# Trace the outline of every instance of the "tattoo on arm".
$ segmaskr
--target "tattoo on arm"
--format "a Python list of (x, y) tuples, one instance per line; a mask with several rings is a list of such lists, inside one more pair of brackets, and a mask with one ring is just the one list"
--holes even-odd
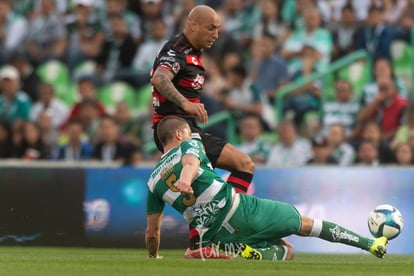
[(155, 83), (155, 86), (156, 90), (170, 101), (177, 105), (181, 107), (183, 103), (187, 102), (187, 100), (174, 86), (172, 82), (165, 74), (161, 73), (156, 73), (153, 78), (153, 83)]

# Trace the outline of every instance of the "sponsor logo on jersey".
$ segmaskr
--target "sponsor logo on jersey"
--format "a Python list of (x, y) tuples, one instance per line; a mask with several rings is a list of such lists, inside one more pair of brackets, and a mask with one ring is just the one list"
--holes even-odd
[(174, 50), (170, 49), (167, 53), (168, 56), (172, 56), (172, 57), (176, 56), (176, 54)]
[(191, 48), (189, 48), (185, 50), (184, 53), (186, 55), (192, 51), (194, 49)]
[(186, 63), (189, 64), (197, 66), (202, 66), (202, 63), (200, 57), (196, 55), (187, 55), (186, 58)]
[(160, 62), (166, 61), (171, 62), (175, 62), (176, 60), (176, 58), (168, 56), (163, 56), (160, 58)]

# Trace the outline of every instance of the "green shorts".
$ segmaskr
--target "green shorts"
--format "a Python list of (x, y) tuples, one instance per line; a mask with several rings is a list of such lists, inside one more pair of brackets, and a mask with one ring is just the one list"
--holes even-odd
[(214, 236), (213, 241), (218, 244), (235, 243), (245, 243), (253, 247), (262, 248), (281, 243), (280, 239), (287, 236), (298, 233), (301, 228), (301, 216), (294, 206), (289, 204), (272, 200), (259, 198), (243, 194), (240, 194), (240, 202), (238, 207), (226, 225), (225, 223), (218, 233)]

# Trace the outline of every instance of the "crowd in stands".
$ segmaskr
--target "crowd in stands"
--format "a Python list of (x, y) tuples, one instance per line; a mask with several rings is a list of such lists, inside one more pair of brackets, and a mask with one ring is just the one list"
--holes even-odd
[[(406, 0), (114, 0), (0, 0), (0, 159), (43, 160), (117, 162), (127, 166), (138, 165), (143, 161), (154, 161), (160, 153), (143, 151), (143, 146), (152, 140), (150, 74), (155, 56), (165, 41), (180, 32), (190, 10), (197, 4), (205, 4), (214, 8), (221, 17), (220, 36), (211, 49), (204, 50), (203, 63), (207, 74), (202, 99), (210, 115), (225, 110), (233, 112), (237, 120), (239, 141), (237, 146), (252, 157), (257, 164), (276, 167), (314, 165), (332, 165), (341, 166), (414, 165), (414, 106), (410, 104), (412, 83), (395, 73), (391, 48), (394, 41), (411, 42), (411, 31), (414, 26), (414, 0)], [(373, 61), (368, 71), (372, 73), (363, 85), (356, 85), (350, 79), (333, 74), (331, 86), (324, 85), (323, 80), (316, 80), (292, 91), (283, 100), (282, 118), (277, 118), (275, 108), (278, 92), (286, 84), (306, 78), (316, 72), (324, 72), (332, 63), (360, 49), (366, 50)], [(212, 127), (213, 133), (226, 139), (225, 127)]]

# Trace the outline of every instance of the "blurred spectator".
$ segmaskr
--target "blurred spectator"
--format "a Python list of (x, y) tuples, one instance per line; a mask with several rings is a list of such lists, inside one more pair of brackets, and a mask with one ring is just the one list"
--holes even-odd
[(333, 44), (331, 34), (330, 32), (321, 26), (321, 20), (319, 11), (315, 8), (309, 8), (304, 11), (305, 29), (296, 29), (285, 42), (281, 51), (281, 56), (288, 61), (289, 72), (294, 72), (301, 68), (300, 56), (301, 57), (304, 44), (311, 44), (317, 52), (317, 62), (315, 67), (318, 71), (325, 69), (330, 62)]
[(413, 149), (410, 144), (406, 143), (402, 143), (404, 144), (399, 144), (395, 150), (396, 162), (398, 165), (407, 166), (413, 166), (414, 164), (414, 156)]
[(108, 83), (113, 80), (119, 70), (126, 70), (130, 67), (137, 48), (133, 38), (123, 16), (119, 14), (113, 14), (109, 16), (109, 23), (111, 31), (111, 36), (106, 39), (101, 46), (100, 53), (97, 58), (97, 72), (100, 74), (104, 84)]
[(57, 127), (53, 126), (53, 117), (50, 112), (46, 111), (40, 113), (35, 122), (38, 126), (41, 134), (41, 139), (44, 144), (50, 149), (51, 155), (55, 149), (56, 145), (57, 142), (60, 136), (60, 133)]
[(41, 1), (31, 0), (14, 0), (9, 2), (13, 5), (11, 6), (13, 11), (14, 12), (26, 18), (30, 19), (35, 10), (36, 2), (40, 2)]
[(255, 25), (254, 34), (254, 39), (260, 39), (264, 33), (268, 33), (276, 38), (276, 51), (280, 50), (280, 49), (284, 42), (287, 38), (289, 34), (289, 30), (285, 22), (283, 22), (280, 15), (279, 8), (278, 4), (276, 0), (261, 0), (258, 4), (261, 10), (261, 14), (260, 21)]
[(361, 104), (364, 106), (374, 101), (377, 96), (379, 92), (378, 85), (379, 80), (386, 79), (391, 79), (396, 87), (399, 95), (404, 98), (408, 98), (408, 91), (403, 80), (399, 78), (395, 75), (391, 61), (385, 58), (379, 58), (375, 60), (373, 68), (374, 82), (365, 85), (362, 92), (361, 99)]
[(304, 13), (309, 9), (314, 8), (319, 10), (321, 14), (321, 18), (322, 18), (324, 22), (328, 22), (331, 16), (330, 13), (330, 9), (329, 5), (327, 1), (321, 0), (286, 0), (282, 1), (278, 1), (283, 4), (282, 9), (282, 17), (285, 22), (289, 23), (291, 29), (297, 29), (295, 30), (303, 29), (305, 24), (304, 21)]
[(408, 103), (406, 99), (402, 98), (397, 92), (396, 87), (391, 79), (378, 79), (378, 86), (379, 92), (374, 101), (362, 108), (358, 115), (358, 121), (362, 123), (369, 120), (376, 120), (380, 125), (383, 140), (391, 141), (402, 122), (404, 111)]
[(46, 83), (42, 83), (38, 88), (38, 99), (33, 105), (30, 111), (30, 119), (33, 121), (37, 121), (39, 117), (42, 113), (47, 112), (52, 120), (52, 125), (54, 128), (58, 128), (63, 125), (63, 123), (67, 120), (69, 113), (69, 109), (65, 103), (59, 99), (55, 97), (55, 93), (54, 89), (52, 85)]
[(345, 132), (344, 127), (340, 124), (331, 124), (328, 129), (328, 131), (326, 139), (331, 152), (330, 154), (337, 162), (341, 166), (347, 166), (351, 165), (354, 161), (355, 157), (355, 152), (352, 146), (345, 141)]
[(267, 103), (264, 100), (257, 86), (247, 76), (246, 70), (243, 65), (239, 65), (230, 69), (226, 74), (227, 85), (223, 88), (221, 102), (224, 108), (224, 109), (232, 111), (241, 112), (241, 116), (248, 113), (251, 113), (262, 117), (268, 128), (275, 126), (274, 120), (275, 116), (272, 108), (270, 105), (266, 106)]
[[(298, 129), (304, 125), (305, 121), (305, 115), (310, 111), (317, 111), (320, 107), (321, 92), (320, 85), (320, 81), (318, 80), (313, 82), (309, 82), (303, 86), (288, 93), (284, 99), (283, 104), (283, 110), (285, 115), (292, 112), (295, 124)], [(295, 71), (292, 80), (297, 81), (305, 78), (315, 71), (316, 62), (318, 58), (318, 52), (312, 44), (305, 43), (301, 51), (301, 59), (298, 61), (302, 64), (300, 70)]]
[(154, 58), (157, 54), (166, 41), (167, 38), (165, 22), (162, 18), (154, 19), (151, 29), (150, 38), (142, 42), (132, 59), (131, 69), (119, 71), (115, 77), (116, 80), (125, 81), (137, 88), (141, 87), (149, 83), (150, 79), (150, 74), (153, 66)]
[(250, 77), (259, 87), (265, 99), (272, 103), (276, 96), (277, 90), (280, 86), (288, 81), (288, 69), (285, 60), (275, 53), (276, 46), (275, 37), (268, 33), (264, 33), (260, 39), (255, 40), (251, 49), (251, 55), (252, 55), (250, 67)]
[(61, 60), (64, 55), (65, 49), (66, 29), (61, 19), (60, 21), (60, 16), (56, 10), (55, 0), (41, 0), (39, 11), (30, 23), (27, 40), (26, 41), (26, 53), (31, 63), (35, 66), (52, 59), (57, 59)]
[(0, 69), (0, 83), (1, 87), (0, 102), (0, 119), (5, 119), (12, 124), (15, 121), (19, 119), (22, 120), (28, 120), (31, 106), (31, 100), (25, 92), (20, 90), (20, 76), (18, 70), (14, 67), (10, 65), (6, 65)]
[(13, 153), (13, 149), (12, 130), (10, 125), (7, 121), (3, 120), (0, 120), (0, 159), (7, 158), (11, 158)]
[(408, 0), (383, 0), (384, 10), (384, 18), (386, 23), (393, 24), (397, 23), (397, 22), (401, 17), (408, 4)]
[(241, 141), (236, 147), (246, 154), (250, 156), (253, 161), (257, 164), (265, 164), (271, 147), (270, 143), (261, 138), (263, 131), (262, 123), (260, 117), (255, 115), (249, 114), (240, 119), (240, 124), (239, 129), (240, 133)]
[(102, 161), (106, 163), (115, 161), (117, 162), (124, 163), (128, 156), (131, 146), (129, 143), (124, 143), (120, 142), (118, 138), (119, 128), (113, 117), (106, 116), (101, 119), (99, 125), (100, 133), (100, 137), (99, 142), (94, 149), (92, 157), (93, 159)]
[(322, 136), (326, 136), (327, 131), (330, 125), (336, 123), (341, 124), (344, 128), (347, 142), (357, 138), (359, 131), (356, 125), (356, 118), (358, 113), (360, 109), (360, 103), (353, 98), (353, 92), (351, 83), (347, 80), (337, 80), (335, 84), (335, 100), (325, 102), (322, 107), (321, 126), (321, 130)]
[(73, 162), (85, 160), (89, 160), (92, 154), (93, 149), (91, 145), (83, 136), (83, 132), (82, 123), (78, 120), (70, 120), (67, 125), (65, 131), (67, 137), (67, 141), (59, 146), (56, 153), (55, 159)]
[(334, 159), (330, 154), (330, 150), (326, 141), (326, 140), (320, 137), (316, 137), (312, 139), (312, 157), (307, 161), (307, 165), (334, 165), (338, 164), (337, 160)]
[(409, 0), (406, 7), (403, 11), (401, 15), (392, 27), (393, 29), (393, 40), (402, 40), (411, 43), (411, 30), (414, 26), (414, 2), (411, 0)]
[(89, 59), (95, 59), (99, 54), (103, 40), (104, 40), (103, 27), (99, 17), (94, 8), (93, 4), (94, 0), (73, 0), (73, 9), (65, 18), (67, 33), (67, 43), (66, 47), (67, 51), (67, 62), (70, 69), (72, 70), (83, 62)]
[(376, 166), (380, 165), (379, 154), (378, 149), (375, 143), (369, 140), (363, 140), (360, 144), (358, 148), (356, 163), (356, 164), (360, 165), (369, 166)]
[(131, 35), (135, 44), (138, 45), (142, 41), (141, 24), (140, 20), (137, 15), (128, 9), (127, 8), (128, 0), (101, 0), (106, 3), (104, 4), (102, 9), (100, 9), (101, 16), (104, 23), (105, 32), (109, 37), (113, 35), (112, 32), (112, 28), (108, 25), (110, 17), (115, 16), (122, 16), (127, 27), (128, 31)]
[[(198, 1), (194, 0), (177, 0), (174, 9), (172, 13), (173, 19), (175, 23), (174, 29), (173, 33), (176, 34), (182, 32), (185, 22), (189, 13), (196, 5)], [(221, 33), (220, 36), (221, 38)]]
[(306, 139), (299, 137), (293, 123), (289, 121), (283, 121), (278, 124), (277, 129), (278, 143), (273, 146), (270, 151), (266, 164), (267, 166), (276, 167), (289, 167), (300, 166), (305, 165), (308, 160), (312, 157), (312, 153), (311, 146), (310, 142)]
[(140, 146), (143, 144), (142, 137), (142, 129), (143, 127), (140, 121), (136, 118), (131, 117), (131, 116), (128, 104), (125, 102), (120, 102), (116, 105), (114, 118), (119, 128), (119, 133), (118, 133), (120, 141), (124, 142), (128, 142), (138, 146)]
[(82, 101), (87, 100), (94, 100), (93, 102), (95, 103), (98, 110), (98, 114), (101, 116), (106, 114), (105, 108), (101, 102), (97, 100), (97, 93), (98, 93), (96, 84), (95, 80), (92, 76), (88, 75), (83, 75), (78, 79), (77, 84), (77, 91), (80, 97), (80, 101), (74, 104), (70, 112), (69, 120), (79, 118), (79, 111)]
[(166, 36), (169, 37), (173, 36), (174, 32), (174, 19), (171, 14), (163, 14), (163, 0), (140, 0), (141, 16), (141, 20), (142, 36), (144, 41), (150, 39), (150, 35), (152, 27), (153, 22), (158, 19), (161, 18), (164, 20), (166, 28)]
[(224, 16), (226, 15), (224, 13), (219, 11), (217, 14), (219, 15), (221, 21), (221, 25), (219, 27), (219, 39), (215, 41), (211, 48), (205, 49), (204, 53), (212, 58), (213, 58), (214, 62), (218, 63), (221, 70), (225, 72), (227, 68), (232, 67), (232, 66), (241, 62), (241, 57), (236, 63), (231, 60), (236, 59), (242, 55), (242, 48), (238, 40), (234, 37), (232, 33), (226, 30), (225, 20)]
[(371, 142), (377, 147), (378, 151), (378, 156), (380, 164), (389, 164), (394, 162), (395, 160), (394, 154), (391, 149), (388, 142), (381, 140), (381, 134), (379, 125), (374, 121), (370, 121), (363, 126), (361, 137), (362, 141), (369, 141)]
[(391, 60), (391, 53), (390, 51), (392, 39), (392, 33), (390, 28), (384, 21), (383, 12), (383, 8), (378, 6), (372, 5), (369, 10), (367, 24), (360, 29), (357, 40), (357, 48), (362, 49), (366, 49), (371, 56), (375, 59), (379, 57), (384, 57)]
[(42, 140), (41, 134), (38, 125), (34, 122), (26, 121), (23, 126), (23, 130), (21, 142), (17, 146), (15, 152), (15, 157), (28, 161), (33, 160), (50, 159), (50, 149)]
[(80, 121), (82, 125), (84, 133), (85, 133), (88, 140), (94, 147), (99, 139), (99, 133), (98, 129), (99, 123), (101, 117), (98, 106), (97, 101), (93, 99), (85, 99), (78, 105), (79, 111), (79, 116), (77, 117)]
[(333, 43), (333, 50), (332, 54), (333, 60), (338, 59), (356, 50), (356, 42), (359, 25), (356, 18), (355, 12), (351, 5), (345, 5), (342, 9), (340, 21), (333, 25), (332, 29)]
[(19, 72), (21, 81), (21, 90), (26, 92), (30, 98), (32, 102), (36, 101), (37, 97), (37, 92), (38, 88), (42, 81), (35, 69), (26, 58), (23, 53), (16, 53), (10, 57), (10, 65), (14, 66)]
[(218, 12), (223, 12), (224, 16), (223, 17), (224, 21), (223, 23), (226, 31), (230, 33), (237, 40), (241, 46), (243, 50), (247, 50), (251, 43), (253, 38), (253, 34), (255, 25), (259, 22), (260, 18), (260, 9), (253, 1), (233, 0), (224, 0)]
[(368, 16), (368, 12), (373, 2), (373, 0), (337, 0), (333, 1), (330, 1), (332, 6), (333, 14), (333, 20), (336, 21), (340, 20), (342, 8), (347, 5), (351, 5), (356, 14), (357, 20), (362, 22), (366, 20)]
[(23, 49), (24, 45), (24, 41), (26, 37), (28, 28), (28, 24), (25, 18), (15, 13), (11, 8), (11, 1), (7, 0), (0, 0), (0, 65), (7, 63), (10, 56), (15, 52)]
[(394, 149), (399, 144), (404, 143), (408, 143), (410, 134), (412, 131), (414, 134), (414, 104), (410, 103), (412, 104), (409, 104), (404, 113), (403, 123), (398, 129), (395, 136), (390, 145), (390, 147)]
[(78, 120), (72, 120), (68, 122), (66, 128), (67, 142), (59, 146), (56, 154), (55, 159), (60, 160), (76, 162), (75, 161), (89, 160), (92, 154), (93, 149), (90, 143), (84, 139), (83, 134), (83, 130), (82, 123)]

